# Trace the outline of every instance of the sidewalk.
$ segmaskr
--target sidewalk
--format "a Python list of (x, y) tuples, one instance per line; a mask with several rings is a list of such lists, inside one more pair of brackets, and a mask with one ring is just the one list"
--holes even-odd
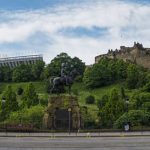
[(103, 132), (89, 133), (91, 132), (83, 133), (69, 133), (71, 134), (67, 133), (27, 133), (11, 132), (0, 132), (0, 137), (126, 137), (143, 136), (150, 136), (150, 131), (143, 131), (139, 132)]

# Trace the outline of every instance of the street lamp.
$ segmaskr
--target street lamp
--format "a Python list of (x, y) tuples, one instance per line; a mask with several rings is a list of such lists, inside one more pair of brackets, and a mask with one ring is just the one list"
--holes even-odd
[(6, 100), (3, 96), (2, 98), (2, 115), (5, 115), (3, 114), (4, 112), (4, 108), (6, 107), (4, 107)]
[(6, 100), (3, 96), (2, 99), (2, 108), (3, 110), (3, 105), (6, 101)]
[(127, 97), (125, 98), (126, 108), (126, 112), (128, 112), (128, 110), (129, 98)]
[(142, 131), (144, 131), (144, 127), (143, 127), (145, 124), (144, 125), (145, 119), (145, 113), (146, 109), (145, 108), (145, 104), (141, 105), (143, 106), (142, 110), (144, 114), (142, 116), (142, 125), (141, 123), (142, 129)]
[[(4, 110), (5, 106), (4, 106), (6, 102), (6, 101), (5, 97), (2, 97), (2, 120), (6, 119), (5, 118), (5, 111)], [(7, 133), (7, 126), (5, 125), (6, 135)]]
[(69, 134), (70, 136), (71, 124), (71, 108), (68, 108), (69, 116)]
[(96, 119), (95, 121), (97, 126), (99, 127), (99, 137), (100, 135), (100, 123), (99, 119)]
[[(126, 110), (127, 115), (128, 113), (128, 111), (129, 99), (128, 97), (125, 97)], [(129, 131), (130, 128), (129, 125), (128, 121), (126, 119), (126, 123), (124, 127), (125, 131)]]

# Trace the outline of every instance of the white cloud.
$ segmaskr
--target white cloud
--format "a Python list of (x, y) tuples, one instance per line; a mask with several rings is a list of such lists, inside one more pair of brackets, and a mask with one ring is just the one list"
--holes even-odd
[[(142, 5), (138, 4), (128, 3), (113, 0), (108, 3), (104, 1), (102, 2), (97, 2), (85, 3), (73, 5), (65, 5), (61, 7), (31, 11), (16, 11), (11, 12), (9, 11), (5, 11), (1, 12), (0, 17), (0, 45), (4, 45), (6, 43), (14, 43), (19, 42), (23, 44), (29, 42), (30, 44), (29, 38), (36, 33), (39, 32), (49, 35), (46, 37), (53, 41), (48, 43), (43, 43), (44, 57), (47, 62), (60, 52), (65, 51), (70, 55), (79, 57), (88, 64), (93, 63), (94, 61), (94, 57), (102, 53), (106, 53), (109, 48), (119, 48), (120, 45), (126, 45), (128, 46), (134, 42), (132, 41), (137, 41), (141, 42), (147, 46), (150, 46), (149, 40), (150, 30), (149, 28), (150, 24), (150, 6)], [(60, 34), (58, 31), (68, 27), (72, 28), (81, 27), (90, 29), (95, 26), (102, 28), (107, 28), (108, 30), (107, 34), (103, 36), (97, 37), (90, 37), (86, 36), (82, 37), (78, 36), (74, 37), (68, 37), (64, 34)], [(14, 52), (15, 46), (9, 50)], [(36, 49), (42, 46), (37, 44)], [(35, 45), (33, 45), (33, 49), (35, 49)], [(6, 45), (6, 49), (8, 49)]]

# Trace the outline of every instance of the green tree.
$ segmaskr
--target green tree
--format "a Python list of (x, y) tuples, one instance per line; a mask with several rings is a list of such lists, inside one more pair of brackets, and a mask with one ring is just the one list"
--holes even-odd
[(120, 60), (116, 59), (113, 59), (103, 58), (96, 64), (94, 64), (94, 65), (87, 68), (84, 73), (84, 77), (83, 80), (87, 88), (95, 88), (103, 86), (108, 85), (117, 81), (124, 80), (126, 78), (127, 74), (127, 68), (128, 64)]
[[(76, 57), (72, 58), (66, 53), (60, 53), (60, 54), (56, 56), (46, 68), (45, 71), (45, 75), (47, 78), (50, 77), (56, 76), (60, 76), (61, 65), (62, 63), (66, 63), (68, 67), (67, 70), (67, 72), (70, 72), (73, 68), (75, 69), (76, 69), (79, 74), (79, 75), (83, 75), (83, 74), (85, 67), (85, 63), (83, 63), (80, 59)], [(73, 67), (72, 69), (71, 66)]]
[(124, 61), (119, 59), (119, 60), (116, 61), (116, 65), (117, 77), (118, 80), (125, 79), (127, 78), (127, 68), (129, 64), (124, 62)]
[(23, 95), (23, 107), (26, 106), (29, 108), (32, 106), (37, 105), (39, 102), (38, 96), (35, 90), (35, 88), (31, 82), (26, 88)]
[(100, 110), (105, 106), (108, 101), (109, 98), (108, 95), (103, 95), (102, 98), (97, 101), (97, 106), (99, 109)]
[(45, 63), (44, 62), (39, 60), (40, 61), (38, 61), (34, 64), (32, 66), (32, 72), (34, 80), (40, 80), (43, 72), (44, 70)]
[(66, 53), (60, 53), (60, 54), (56, 56), (46, 68), (45, 73), (47, 78), (51, 76), (56, 76), (60, 75), (61, 65), (63, 63), (70, 63), (71, 61), (71, 57), (67, 55), (69, 54)]
[(81, 62), (83, 61), (77, 57), (72, 58), (72, 61), (71, 61), (74, 68), (76, 68), (76, 69), (78, 73), (78, 74), (82, 76), (84, 72), (85, 68), (85, 63)]
[(12, 69), (11, 68), (7, 66), (2, 66), (4, 67), (0, 67), (0, 81), (5, 82), (3, 81), (8, 82), (12, 81)]
[(111, 83), (111, 71), (104, 65), (100, 63), (96, 64), (95, 64), (91, 67), (86, 68), (84, 75), (84, 76), (83, 80), (86, 87), (89, 88), (95, 88), (107, 85)]
[(127, 78), (126, 80), (127, 86), (129, 89), (133, 89), (141, 87), (146, 83), (146, 75), (145, 70), (141, 67), (138, 66), (134, 64), (130, 64), (127, 69)]
[(14, 82), (25, 82), (30, 81), (34, 78), (33, 77), (32, 73), (31, 68), (33, 66), (29, 65), (22, 64), (18, 66), (14, 69), (13, 73), (13, 77), (12, 77)]
[(2, 112), (3, 110), (3, 115), (7, 117), (11, 112), (18, 110), (19, 106), (18, 108), (18, 102), (17, 101), (15, 91), (14, 93), (11, 86), (8, 86), (6, 90), (3, 94), (3, 96), (2, 96), (5, 101), (5, 103), (3, 104), (3, 108)]
[(125, 108), (125, 105), (124, 100), (121, 99), (119, 95), (119, 93), (117, 89), (113, 89), (110, 94), (109, 99), (105, 106), (102, 109), (99, 114), (100, 118), (100, 121), (103, 126), (108, 127), (112, 127), (115, 120), (121, 116), (124, 112)]

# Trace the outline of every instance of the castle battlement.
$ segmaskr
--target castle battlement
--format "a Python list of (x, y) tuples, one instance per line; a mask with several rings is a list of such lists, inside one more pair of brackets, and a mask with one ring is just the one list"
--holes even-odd
[(102, 58), (106, 57), (108, 58), (115, 59), (115, 58), (124, 60), (126, 62), (132, 62), (142, 66), (146, 68), (149, 68), (150, 70), (150, 48), (144, 48), (143, 45), (137, 42), (134, 42), (134, 45), (132, 47), (120, 46), (120, 49), (112, 50), (113, 49), (108, 50), (108, 53), (106, 54), (100, 55), (95, 57), (95, 63), (99, 63), (97, 62)]

